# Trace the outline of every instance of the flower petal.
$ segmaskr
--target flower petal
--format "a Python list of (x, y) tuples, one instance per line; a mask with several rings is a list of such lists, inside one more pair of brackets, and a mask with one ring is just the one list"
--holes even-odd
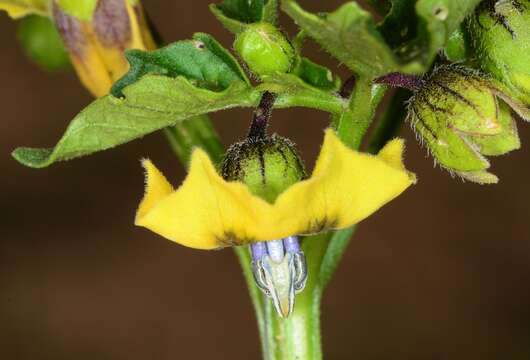
[(235, 182), (227, 182), (219, 176), (210, 160), (204, 151), (198, 149), (193, 152), (189, 173), (182, 185), (174, 193), (168, 194), (169, 187), (162, 175), (150, 162), (146, 162), (147, 176), (147, 191), (137, 214), (136, 224), (147, 228), (169, 239), (185, 246), (201, 249), (211, 249), (234, 245), (246, 244), (256, 239), (259, 229), (263, 228), (262, 220), (268, 218), (272, 207), (263, 200), (251, 194), (245, 185)]
[(211, 249), (234, 245), (243, 245), (253, 242), (277, 239), (296, 234), (314, 233), (326, 230), (348, 227), (360, 221), (397, 196), (416, 180), (414, 175), (406, 171), (402, 162), (403, 144), (401, 140), (393, 140), (376, 156), (356, 152), (344, 146), (332, 130), (327, 130), (323, 146), (311, 178), (291, 186), (272, 205), (252, 194), (244, 184), (237, 182), (227, 182), (220, 176), (204, 151), (197, 149), (192, 156), (189, 174), (181, 186), (175, 191), (150, 161), (144, 161), (147, 175), (146, 193), (137, 213), (136, 223), (184, 246), (202, 249)]
[(287, 227), (290, 234), (303, 234), (314, 233), (330, 229), (335, 229), (348, 227), (362, 220), (399, 195), (409, 186), (415, 182), (415, 176), (405, 170), (402, 160), (403, 148), (403, 141), (398, 139), (391, 141), (375, 156), (354, 151), (346, 147), (337, 137), (332, 130), (327, 130), (323, 146), (311, 178), (307, 180), (294, 185), (278, 197), (275, 206), (276, 226), (283, 229)]

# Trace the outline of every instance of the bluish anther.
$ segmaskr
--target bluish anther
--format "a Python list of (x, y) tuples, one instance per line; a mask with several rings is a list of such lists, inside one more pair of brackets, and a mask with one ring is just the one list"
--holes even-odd
[(298, 238), (295, 235), (278, 240), (274, 240), (255, 243), (250, 245), (250, 249), (252, 256), (252, 265), (255, 282), (265, 295), (271, 299), (279, 316), (286, 317), (290, 315), (294, 307), (295, 294), (299, 293), (304, 289), (308, 273), (304, 254), (299, 244)]

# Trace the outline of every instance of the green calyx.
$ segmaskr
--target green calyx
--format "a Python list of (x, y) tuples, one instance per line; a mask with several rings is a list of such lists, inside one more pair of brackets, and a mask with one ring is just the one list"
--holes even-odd
[(497, 177), (484, 171), (490, 166), (485, 156), (501, 155), (519, 148), (520, 142), (510, 107), (498, 97), (499, 92), (489, 81), (475, 72), (461, 67), (445, 66), (437, 69), (426, 79), (423, 85), (415, 94), (409, 105), (412, 123), (415, 129), (440, 165), (471, 181), (482, 183), (497, 182)]
[(292, 46), (286, 37), (276, 27), (269, 23), (262, 22), (248, 25), (244, 31), (237, 35), (234, 45), (235, 50), (253, 73), (259, 77), (269, 75), (276, 73), (286, 73), (291, 71), (295, 60), (295, 52)]
[(474, 48), (482, 69), (504, 83), (516, 98), (528, 105), (530, 104), (530, 73), (528, 69), (530, 62), (530, 0), (505, 0), (495, 1), (489, 0), (482, 3), (474, 16), (469, 20), (468, 27)]
[(292, 142), (287, 139), (274, 135), (270, 137), (255, 139), (249, 139), (232, 145), (228, 150), (222, 165), (221, 174), (228, 181), (240, 181), (247, 185), (251, 193), (269, 202), (273, 203), (280, 194), (288, 188), (306, 177), (304, 166)]

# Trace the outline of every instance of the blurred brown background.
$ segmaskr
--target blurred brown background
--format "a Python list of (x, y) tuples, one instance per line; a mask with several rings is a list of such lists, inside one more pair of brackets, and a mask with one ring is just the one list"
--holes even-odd
[[(177, 184), (184, 175), (161, 134), (155, 134), (110, 151), (41, 170), (28, 169), (11, 160), (10, 153), (17, 145), (50, 146), (60, 137), (70, 119), (92, 99), (71, 73), (48, 74), (35, 67), (26, 58), (15, 40), (15, 25), (3, 12), (0, 16), (1, 71), (0, 190), (0, 359), (33, 360), (56, 359), (258, 359), (260, 351), (252, 310), (236, 260), (231, 251), (205, 252), (186, 249), (133, 225), (134, 212), (143, 191), (143, 176), (138, 159), (149, 155)], [(323, 305), (323, 340), (326, 359), (398, 360), (405, 359), (529, 359), (530, 355), (530, 186), (530, 124), (519, 123), (524, 149), (494, 160), (493, 170), (502, 180), (498, 186), (481, 186), (465, 183), (432, 166), (433, 161), (420, 149), (408, 127), (401, 132), (408, 140), (407, 164), (420, 177), (418, 184), (362, 224), (328, 290)], [(206, 0), (184, 1), (144, 0), (145, 6), (166, 40), (188, 39), (195, 30), (213, 33), (229, 47), (230, 37), (209, 13)], [(297, 109), (276, 111), (272, 129), (297, 142), (310, 167), (316, 155), (327, 118), (324, 113)], [(251, 110), (234, 110), (213, 116), (227, 145), (244, 135)], [(325, 54), (310, 46), (312, 58), (335, 65)], [(341, 1), (335, 0), (322, 5), (307, 5), (314, 10), (334, 9)]]

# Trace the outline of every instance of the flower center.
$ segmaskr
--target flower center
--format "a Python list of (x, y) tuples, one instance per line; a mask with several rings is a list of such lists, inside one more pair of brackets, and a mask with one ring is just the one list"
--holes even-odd
[(254, 278), (257, 285), (267, 297), (271, 298), (277, 312), (280, 317), (287, 317), (293, 312), (295, 295), (304, 289), (308, 275), (305, 257), (298, 240), (297, 236), (291, 236), (281, 239), (254, 243), (250, 245), (250, 249), (252, 256), (252, 266)]

